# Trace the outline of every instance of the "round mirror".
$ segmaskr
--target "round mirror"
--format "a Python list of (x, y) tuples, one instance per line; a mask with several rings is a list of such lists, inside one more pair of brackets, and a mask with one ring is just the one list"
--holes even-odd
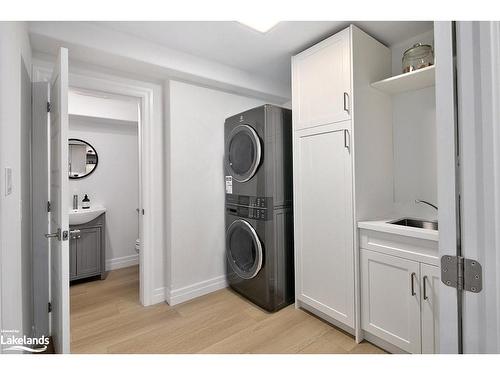
[(98, 162), (98, 155), (94, 147), (82, 140), (78, 139), (69, 139), (68, 160), (69, 179), (79, 179), (88, 176), (96, 169)]

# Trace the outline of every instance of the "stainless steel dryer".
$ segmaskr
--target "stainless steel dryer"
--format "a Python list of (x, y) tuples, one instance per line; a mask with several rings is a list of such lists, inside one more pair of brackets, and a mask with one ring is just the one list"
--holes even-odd
[(225, 169), (226, 203), (235, 203), (235, 196), (242, 195), (260, 197), (273, 197), (273, 207), (292, 206), (292, 115), (290, 110), (272, 105), (263, 105), (228, 118), (225, 122)]
[(293, 242), (293, 222), (291, 208), (269, 209), (264, 205), (260, 208), (234, 205), (226, 205), (226, 242), (227, 272), (229, 285), (236, 291), (260, 307), (270, 312), (274, 312), (286, 306), (294, 301), (294, 265)]

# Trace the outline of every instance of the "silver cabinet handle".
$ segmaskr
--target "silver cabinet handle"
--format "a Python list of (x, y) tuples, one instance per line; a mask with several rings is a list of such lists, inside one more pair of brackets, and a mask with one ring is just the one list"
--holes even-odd
[(349, 135), (349, 131), (346, 129), (344, 129), (344, 146), (349, 152), (350, 148)]
[(424, 276), (423, 279), (423, 298), (424, 300), (428, 300), (427, 291), (427, 286), (426, 288), (427, 282), (428, 277), (426, 276)]
[(411, 295), (414, 296), (416, 295), (414, 283), (414, 279), (416, 275), (415, 271), (414, 273), (413, 271), (410, 276), (411, 291)]
[(349, 94), (346, 92), (344, 92), (344, 111), (348, 112), (349, 114), (349, 105), (348, 107), (349, 101)]
[(81, 238), (81, 234), (80, 236), (81, 231), (78, 229), (73, 229), (75, 230), (70, 230), (70, 233), (69, 231), (71, 238), (72, 239), (77, 239)]

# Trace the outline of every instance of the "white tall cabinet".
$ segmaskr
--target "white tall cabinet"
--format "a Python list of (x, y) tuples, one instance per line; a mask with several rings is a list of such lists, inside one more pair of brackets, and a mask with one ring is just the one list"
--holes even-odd
[(294, 192), (296, 292), (297, 306), (308, 310), (352, 333), (358, 334), (360, 325), (360, 313), (358, 289), (359, 279), (359, 258), (357, 250), (356, 221), (387, 214), (392, 205), (393, 199), (391, 102), (388, 97), (371, 87), (370, 83), (390, 76), (391, 54), (389, 49), (356, 27), (351, 26), (292, 58), (292, 96), (294, 139)]
[(295, 170), (300, 178), (296, 182), (295, 216), (296, 227), (300, 232), (296, 256), (298, 270), (299, 300), (350, 327), (354, 325), (354, 263), (352, 227), (353, 217), (352, 194), (352, 169), (351, 156), (346, 143), (350, 121), (322, 126), (318, 129), (307, 129), (296, 133), (295, 143), (297, 156)]

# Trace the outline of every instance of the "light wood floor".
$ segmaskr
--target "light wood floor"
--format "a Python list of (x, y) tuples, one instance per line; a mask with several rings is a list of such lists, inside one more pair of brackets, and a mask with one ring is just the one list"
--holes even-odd
[(357, 345), (352, 337), (307, 313), (291, 306), (270, 315), (228, 289), (221, 290), (185, 303), (172, 307), (164, 303), (146, 307), (140, 305), (138, 295), (138, 266), (110, 272), (106, 280), (99, 280), (71, 285), (71, 352), (76, 353), (338, 353), (342, 354), (353, 353), (376, 354), (384, 351), (366, 342)]

